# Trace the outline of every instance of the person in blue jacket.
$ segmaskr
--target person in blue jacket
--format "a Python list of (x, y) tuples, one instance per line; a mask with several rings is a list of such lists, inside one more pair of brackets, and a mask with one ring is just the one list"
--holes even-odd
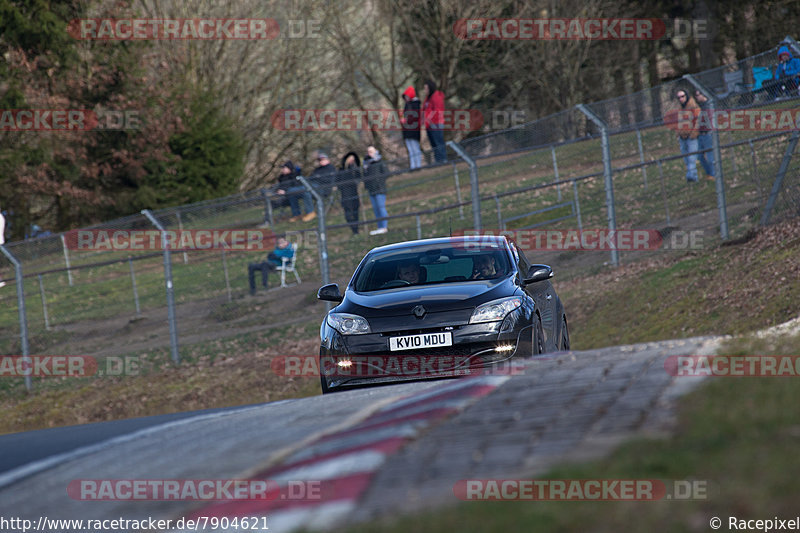
[(282, 264), (282, 258), (292, 259), (294, 253), (294, 249), (284, 237), (278, 237), (276, 244), (276, 248), (268, 254), (267, 260), (262, 262), (250, 263), (248, 266), (248, 272), (250, 291), (251, 296), (256, 294), (255, 275), (255, 271), (261, 271), (262, 277), (262, 284), (265, 290), (268, 288), (268, 274)]
[(779, 48), (777, 55), (779, 62), (775, 69), (773, 77), (774, 82), (773, 87), (772, 96), (776, 97), (781, 96), (796, 90), (800, 84), (800, 59), (793, 57), (788, 46), (784, 45)]

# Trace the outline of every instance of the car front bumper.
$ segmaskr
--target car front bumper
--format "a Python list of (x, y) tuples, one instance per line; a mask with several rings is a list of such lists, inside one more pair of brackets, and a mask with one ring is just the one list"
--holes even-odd
[[(413, 380), (435, 377), (450, 377), (467, 375), (498, 366), (518, 354), (531, 354), (531, 324), (521, 319), (521, 313), (512, 313), (503, 321), (392, 331), (359, 335), (343, 335), (324, 323), (321, 334), (323, 340), (320, 352), (320, 372), (330, 388), (371, 383)], [(452, 346), (395, 351), (390, 350), (389, 338), (399, 336), (449, 332), (452, 336)]]

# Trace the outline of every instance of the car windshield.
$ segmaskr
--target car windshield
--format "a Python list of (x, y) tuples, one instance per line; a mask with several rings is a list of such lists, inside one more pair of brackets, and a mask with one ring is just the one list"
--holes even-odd
[(354, 282), (356, 292), (365, 292), (428, 284), (450, 283), (496, 279), (506, 276), (511, 270), (506, 249), (500, 244), (489, 243), (478, 246), (438, 245), (433, 244), (374, 253), (367, 257)]

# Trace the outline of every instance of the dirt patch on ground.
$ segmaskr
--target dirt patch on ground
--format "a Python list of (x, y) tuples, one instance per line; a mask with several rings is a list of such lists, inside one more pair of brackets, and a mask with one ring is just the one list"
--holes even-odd
[[(121, 377), (61, 378), (59, 383), (37, 381), (34, 393), (30, 395), (20, 392), (4, 397), (0, 403), (4, 416), (0, 422), (0, 433), (6, 433), (61, 426), (220, 407), (244, 405), (319, 394), (319, 377), (288, 377), (278, 372), (277, 358), (290, 354), (313, 354), (319, 351), (318, 339), (312, 338), (287, 341), (262, 349), (241, 347), (228, 353), (223, 344), (217, 341), (207, 348), (220, 350), (220, 356), (204, 356), (175, 365), (165, 360), (163, 354), (144, 354), (138, 358), (138, 374)], [(288, 333), (300, 336), (297, 330)]]

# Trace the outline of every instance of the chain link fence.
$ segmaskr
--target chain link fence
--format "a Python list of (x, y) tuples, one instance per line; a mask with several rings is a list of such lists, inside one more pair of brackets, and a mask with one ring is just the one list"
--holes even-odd
[[(698, 164), (699, 182), (686, 183), (686, 164), (674, 130), (664, 123), (664, 116), (677, 106), (674, 93), (680, 88), (694, 93), (692, 81), (682, 78), (627, 96), (573, 108), (533, 122), (447, 146), (447, 162), (435, 164), (430, 153), (425, 154), (427, 166), (410, 172), (405, 159), (386, 162), (388, 233), (371, 235), (378, 223), (360, 174), (332, 174), (326, 184), (310, 180), (323, 201), (315, 204), (316, 220), (293, 220), (286, 196), (271, 189), (261, 189), (214, 200), (126, 217), (81, 230), (90, 236), (139, 231), (153, 236), (148, 245), (94, 241), (90, 247), (75, 241), (75, 232), (5, 244), (9, 256), (0, 259), (0, 273), (8, 284), (0, 293), (0, 349), (3, 353), (116, 355), (170, 349), (174, 360), (179, 360), (181, 346), (210, 346), (217, 339), (259, 331), (269, 327), (308, 322), (310, 312), (321, 316), (314, 294), (322, 281), (346, 283), (364, 252), (379, 244), (475, 231), (638, 229), (659, 232), (664, 246), (639, 250), (619, 250), (617, 257), (605, 250), (554, 249), (535, 246), (528, 255), (537, 262), (552, 263), (562, 275), (591, 273), (616, 262), (626, 263), (689, 246), (716, 247), (726, 226), (728, 239), (740, 238), (756, 227), (800, 214), (800, 162), (795, 155), (798, 131), (718, 131), (719, 153), (715, 178), (707, 177)], [(777, 47), (752, 58), (693, 76), (694, 81), (716, 97), (716, 109), (794, 109), (798, 102), (797, 90), (776, 92), (762, 69), (775, 65)], [(249, 296), (248, 264), (263, 261), (274, 242), (273, 235), (282, 235), (296, 245), (296, 277), (290, 273), (283, 288), (278, 273), (269, 274), (269, 291), (263, 291), (259, 272), (256, 297)], [(262, 245), (253, 248), (177, 246), (165, 251), (159, 242), (165, 232), (201, 232), (252, 231)], [(357, 218), (345, 218), (341, 190), (357, 193)], [(14, 280), (12, 258), (19, 262), (23, 278)], [(800, 51), (793, 40), (786, 39), (797, 55)], [(22, 298), (13, 290), (21, 282)]]

